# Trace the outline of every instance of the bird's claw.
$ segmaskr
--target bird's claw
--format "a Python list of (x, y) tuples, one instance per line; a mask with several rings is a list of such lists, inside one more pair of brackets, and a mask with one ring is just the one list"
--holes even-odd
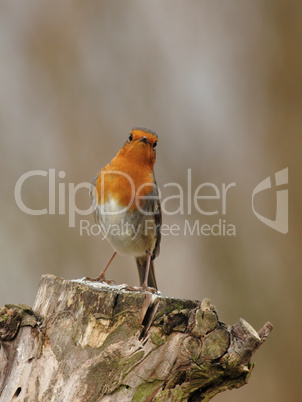
[(156, 288), (145, 286), (147, 287), (141, 286), (142, 287), (132, 286), (127, 286), (123, 289), (127, 291), (139, 292), (143, 292), (158, 293), (158, 290)]
[(105, 277), (99, 277), (95, 278), (85, 277), (84, 280), (87, 281), (95, 282), (106, 283), (108, 285), (116, 285), (115, 281), (111, 280), (106, 280)]

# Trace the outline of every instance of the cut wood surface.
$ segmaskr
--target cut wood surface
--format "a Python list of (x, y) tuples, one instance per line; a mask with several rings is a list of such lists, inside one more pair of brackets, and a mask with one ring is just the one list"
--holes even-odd
[(156, 294), (126, 291), (119, 287), (111, 287), (96, 283), (80, 280), (67, 280), (51, 275), (44, 275), (41, 280), (33, 309), (24, 305), (6, 305), (0, 309), (0, 401), (63, 401), (208, 401), (221, 391), (239, 387), (246, 384), (253, 368), (250, 358), (266, 339), (273, 327), (268, 321), (258, 333), (243, 319), (228, 327), (218, 319), (217, 312), (208, 299), (197, 301), (168, 298)]

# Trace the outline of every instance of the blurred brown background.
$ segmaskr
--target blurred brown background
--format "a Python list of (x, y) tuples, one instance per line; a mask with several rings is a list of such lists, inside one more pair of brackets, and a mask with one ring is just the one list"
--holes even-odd
[[(222, 183), (237, 183), (227, 194), (227, 215), (221, 215), (221, 200), (199, 202), (207, 211), (218, 210), (220, 215), (204, 216), (193, 209), (191, 214), (163, 215), (163, 222), (184, 227), (185, 221), (215, 224), (220, 218), (236, 226), (236, 236), (163, 236), (160, 257), (156, 261), (157, 278), (163, 295), (194, 299), (209, 298), (218, 310), (220, 319), (231, 325), (242, 316), (258, 330), (268, 319), (274, 324), (274, 330), (267, 342), (254, 357), (256, 367), (248, 385), (239, 390), (229, 391), (216, 397), (216, 401), (279, 402), (301, 400), (301, 285), (301, 203), (302, 51), (302, 4), (277, 0), (273, 2), (209, 1), (142, 1), (39, 2), (29, 0), (25, 2), (2, 1), (0, 5), (0, 84), (1, 264), (0, 303), (33, 303), (41, 274), (50, 273), (68, 278), (97, 275), (112, 254), (111, 246), (97, 237), (80, 234), (80, 220), (93, 218), (77, 216), (75, 228), (69, 228), (68, 214), (32, 216), (24, 213), (16, 206), (14, 188), (19, 177), (27, 171), (56, 169), (57, 183), (65, 183), (66, 201), (68, 205), (68, 183), (90, 182), (98, 170), (111, 160), (124, 142), (132, 126), (146, 126), (160, 134), (155, 175), (165, 197), (176, 191), (162, 187), (169, 182), (177, 182), (186, 188), (187, 169), (192, 169), (192, 190), (202, 183), (211, 182), (221, 189)], [(289, 171), (289, 233), (282, 234), (263, 224), (252, 212), (251, 197), (253, 189), (260, 181), (287, 167)], [(23, 202), (31, 208), (48, 208), (48, 177), (36, 177), (26, 180), (22, 189)], [(134, 258), (116, 257), (107, 276), (121, 283), (138, 284)], [(276, 201), (275, 189), (261, 193), (255, 201), (256, 211), (275, 220)], [(77, 192), (76, 203), (79, 208), (86, 208), (91, 204), (86, 190)], [(170, 211), (177, 208), (177, 203), (170, 201), (165, 204)], [(66, 178), (58, 178), (58, 171), (66, 172)]]

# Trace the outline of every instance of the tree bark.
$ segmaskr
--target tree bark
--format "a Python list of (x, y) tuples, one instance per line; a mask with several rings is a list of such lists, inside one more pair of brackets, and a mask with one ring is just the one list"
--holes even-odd
[(266, 339), (272, 329), (272, 325), (268, 321), (258, 333), (242, 318), (234, 325), (228, 327), (219, 320), (215, 309), (208, 300), (198, 301), (173, 299), (147, 293), (125, 291), (118, 287), (107, 287), (97, 283), (78, 280), (71, 281), (45, 274), (41, 280), (33, 309), (24, 305), (7, 305), (0, 309), (0, 401), (82, 401), (209, 401), (219, 392), (246, 384), (254, 366), (250, 361), (252, 355)]

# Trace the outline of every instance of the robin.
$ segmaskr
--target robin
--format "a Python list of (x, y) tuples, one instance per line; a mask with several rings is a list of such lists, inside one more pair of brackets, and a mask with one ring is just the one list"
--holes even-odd
[(92, 184), (91, 193), (94, 215), (96, 222), (100, 227), (103, 235), (115, 251), (105, 268), (98, 277), (92, 280), (99, 281), (106, 281), (105, 273), (116, 254), (131, 255), (135, 257), (139, 275), (141, 290), (151, 290), (157, 289), (153, 260), (159, 255), (160, 247), (161, 208), (159, 199), (158, 190), (153, 170), (156, 158), (156, 148), (158, 140), (157, 134), (149, 129), (136, 127), (131, 130), (128, 139), (114, 158), (97, 175)]

